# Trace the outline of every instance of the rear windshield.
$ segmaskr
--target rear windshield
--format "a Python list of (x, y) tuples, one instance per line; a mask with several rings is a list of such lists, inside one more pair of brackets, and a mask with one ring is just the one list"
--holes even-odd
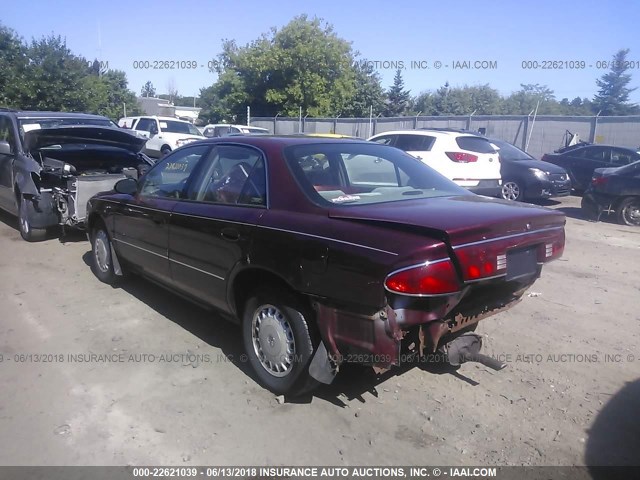
[(302, 189), (312, 201), (323, 206), (336, 205), (351, 206), (455, 195), (470, 195), (469, 191), (460, 187), (428, 166), (411, 156), (395, 148), (373, 143), (345, 143), (334, 143), (307, 144), (289, 147), (284, 150), (288, 165)]
[(456, 142), (459, 147), (464, 150), (471, 151), (477, 153), (483, 153), (487, 154), (492, 153), (496, 153), (495, 149), (493, 148), (488, 140), (483, 138), (470, 136), (461, 136), (456, 138)]

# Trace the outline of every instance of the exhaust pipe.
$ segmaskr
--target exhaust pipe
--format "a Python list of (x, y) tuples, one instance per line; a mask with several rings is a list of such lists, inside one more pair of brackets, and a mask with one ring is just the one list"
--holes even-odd
[(442, 350), (451, 366), (459, 366), (463, 363), (470, 362), (480, 363), (488, 367), (497, 371), (501, 370), (507, 366), (507, 364), (487, 355), (480, 353), (482, 345), (482, 337), (472, 332), (466, 332), (442, 347)]

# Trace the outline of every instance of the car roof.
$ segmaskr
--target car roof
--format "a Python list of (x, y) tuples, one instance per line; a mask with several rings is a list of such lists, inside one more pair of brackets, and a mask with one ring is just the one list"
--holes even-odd
[(395, 130), (382, 132), (375, 135), (371, 138), (380, 136), (381, 135), (408, 135), (439, 136), (445, 137), (458, 136), (463, 136), (478, 137), (485, 138), (480, 135), (469, 132), (456, 131), (452, 130), (425, 129), (413, 130), (408, 129), (406, 130)]
[[(576, 151), (584, 148), (593, 147), (615, 148), (618, 149), (626, 150), (630, 152), (638, 153), (640, 152), (640, 148), (627, 147), (607, 144), (600, 144), (588, 143), (584, 145), (579, 145), (567, 147), (555, 152), (560, 155)], [(574, 146), (576, 148), (570, 148)]]
[(35, 118), (73, 118), (96, 119), (107, 119), (109, 118), (100, 115), (88, 114), (84, 113), (68, 112), (40, 111), (14, 111), (15, 115), (20, 119)]
[(331, 144), (342, 143), (363, 144), (372, 145), (372, 143), (365, 140), (357, 139), (317, 137), (313, 137), (297, 135), (263, 135), (249, 136), (239, 135), (237, 136), (230, 136), (210, 138), (199, 142), (200, 143), (214, 144), (215, 143), (228, 143), (245, 144), (254, 146), (271, 145), (279, 145), (283, 147), (293, 145), (316, 144)]

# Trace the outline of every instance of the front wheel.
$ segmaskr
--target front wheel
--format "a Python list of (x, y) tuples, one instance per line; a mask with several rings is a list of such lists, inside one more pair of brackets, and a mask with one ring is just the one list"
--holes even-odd
[(502, 186), (501, 193), (501, 197), (504, 199), (514, 201), (522, 201), (524, 196), (524, 189), (517, 181), (513, 180), (509, 180), (504, 182)]
[(640, 226), (640, 197), (629, 197), (621, 201), (616, 210), (617, 217), (619, 223), (631, 226)]
[(97, 278), (104, 283), (112, 285), (117, 284), (118, 277), (115, 273), (111, 251), (111, 242), (104, 225), (100, 224), (95, 227), (91, 236), (92, 252), (92, 269)]
[(170, 153), (171, 153), (171, 148), (165, 145), (161, 149), (161, 158), (163, 158)]
[(28, 200), (23, 196), (21, 196), (18, 215), (19, 225), (19, 229), (21, 236), (25, 241), (34, 242), (43, 240), (46, 236), (46, 229), (34, 229), (31, 225), (28, 213)]
[(314, 350), (313, 334), (311, 327), (311, 312), (296, 298), (287, 292), (265, 288), (256, 292), (246, 303), (242, 320), (243, 340), (248, 359), (260, 382), (267, 388), (277, 394), (299, 394), (314, 388), (317, 384), (309, 375), (308, 369)]

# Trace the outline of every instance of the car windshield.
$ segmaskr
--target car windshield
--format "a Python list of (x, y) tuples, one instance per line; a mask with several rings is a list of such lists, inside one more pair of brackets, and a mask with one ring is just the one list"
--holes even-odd
[(199, 136), (203, 136), (200, 132), (196, 127), (191, 124), (187, 122), (176, 121), (166, 120), (160, 120), (160, 127), (163, 132), (174, 133), (180, 133)]
[(80, 125), (89, 125), (113, 127), (118, 127), (115, 123), (106, 118), (80, 118), (66, 117), (64, 118), (27, 118), (19, 119), (18, 121), (21, 138), (24, 140), (24, 134), (29, 131), (33, 130), (65, 126)]
[(297, 145), (285, 149), (285, 155), (289, 166), (301, 187), (311, 200), (320, 205), (358, 205), (457, 195), (470, 195), (470, 193), (415, 158), (397, 149), (379, 144), (341, 142)]
[(507, 142), (499, 140), (490, 140), (490, 142), (496, 145), (499, 149), (499, 155), (501, 159), (517, 161), (528, 160), (534, 160), (534, 158), (525, 152)]

